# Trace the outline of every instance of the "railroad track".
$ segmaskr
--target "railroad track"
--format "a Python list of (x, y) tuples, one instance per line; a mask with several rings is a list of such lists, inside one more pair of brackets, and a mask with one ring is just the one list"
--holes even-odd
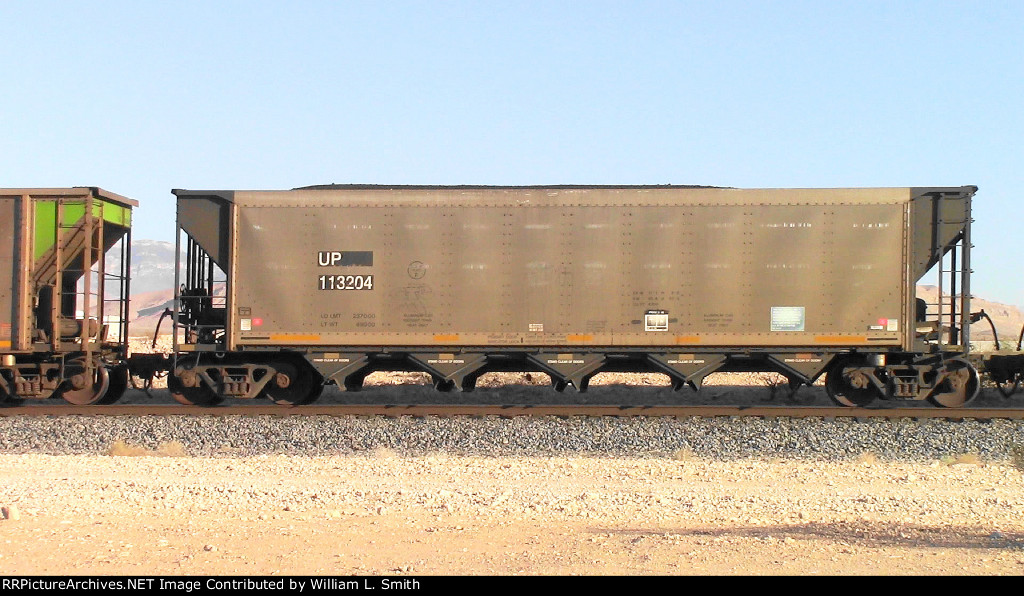
[(931, 418), (953, 420), (975, 419), (979, 420), (1024, 419), (1024, 408), (981, 407), (977, 408), (932, 408), (928, 407), (858, 408), (819, 406), (748, 406), (668, 405), (646, 406), (572, 405), (461, 405), (439, 404), (420, 405), (412, 404), (318, 404), (290, 407), (271, 404), (233, 404), (210, 407), (185, 406), (169, 404), (146, 404), (85, 406), (39, 403), (0, 408), (0, 417), (29, 416), (209, 416), (217, 417), (238, 416), (310, 416), (459, 417), (463, 416), (534, 417), (684, 417), (839, 418), (879, 418), (888, 419), (911, 418)]

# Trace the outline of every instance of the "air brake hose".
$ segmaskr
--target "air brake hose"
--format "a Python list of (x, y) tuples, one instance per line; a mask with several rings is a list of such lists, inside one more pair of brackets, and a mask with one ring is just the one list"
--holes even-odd
[(169, 308), (165, 308), (165, 309), (158, 320), (154, 334), (152, 345), (151, 347), (155, 348), (157, 344), (157, 339), (159, 335), (159, 331), (161, 324), (166, 316), (173, 315), (173, 311)]
[[(993, 333), (993, 340), (995, 344), (995, 350), (998, 351), (1000, 350), (999, 338), (993, 321), (989, 315), (983, 309), (979, 312), (971, 314), (970, 319), (971, 323), (979, 322), (984, 317), (989, 323)], [(1022, 338), (1024, 338), (1024, 329), (1022, 329)], [(1018, 350), (1020, 350), (1020, 340), (1018, 343)]]

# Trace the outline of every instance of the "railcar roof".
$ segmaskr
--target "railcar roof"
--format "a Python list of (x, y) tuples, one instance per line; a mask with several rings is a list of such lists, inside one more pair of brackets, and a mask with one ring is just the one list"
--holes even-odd
[(442, 190), (472, 190), (476, 189), (485, 190), (549, 189), (701, 189), (730, 188), (725, 187), (702, 185), (675, 185), (671, 184), (657, 185), (577, 185), (567, 184), (545, 185), (391, 185), (369, 184), (326, 184), (293, 188), (292, 190)]
[(6, 188), (0, 189), (0, 195), (6, 196), (19, 195), (26, 195), (40, 197), (84, 197), (90, 194), (107, 201), (128, 207), (136, 207), (140, 204), (137, 201), (97, 187), (82, 186), (84, 187), (56, 188)]
[(201, 199), (216, 198), (230, 203), (241, 202), (249, 204), (278, 203), (297, 204), (320, 201), (331, 193), (338, 193), (336, 199), (351, 193), (375, 202), (390, 195), (390, 199), (420, 201), (426, 198), (422, 193), (438, 193), (438, 197), (445, 195), (480, 195), (495, 198), (517, 192), (531, 193), (549, 191), (553, 194), (594, 191), (595, 196), (605, 195), (605, 199), (622, 191), (637, 190), (659, 203), (668, 196), (662, 193), (676, 191), (694, 191), (694, 199), (737, 204), (765, 201), (770, 203), (781, 202), (820, 203), (841, 202), (872, 203), (910, 200), (914, 197), (936, 193), (972, 196), (977, 190), (976, 186), (945, 187), (869, 187), (837, 188), (777, 188), (743, 189), (727, 187), (688, 185), (547, 185), (525, 186), (447, 185), (397, 185), (331, 184), (295, 188), (290, 190), (197, 190), (175, 189), (171, 192), (182, 199)]

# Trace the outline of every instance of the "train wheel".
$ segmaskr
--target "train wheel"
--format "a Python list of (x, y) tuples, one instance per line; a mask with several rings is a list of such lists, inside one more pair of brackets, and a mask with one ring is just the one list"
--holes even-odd
[(2, 385), (0, 385), (0, 404), (7, 406), (13, 406), (20, 405), (23, 401), (23, 400), (15, 396), (4, 389)]
[(82, 359), (77, 359), (72, 361), (66, 369), (70, 374), (56, 393), (66, 401), (76, 405), (90, 405), (100, 403), (107, 392), (110, 385), (110, 376), (108, 370), (101, 363), (94, 363), (91, 375), (87, 370), (86, 362)]
[(322, 390), (322, 384), (316, 383), (313, 375), (290, 362), (275, 362), (270, 365), (276, 371), (264, 389), (265, 394), (275, 403), (283, 405), (301, 405), (311, 403), (317, 398)]
[(129, 371), (127, 366), (119, 366), (109, 370), (109, 375), (110, 379), (108, 388), (105, 395), (100, 399), (98, 403), (103, 404), (112, 404), (117, 402), (124, 394), (129, 384)]
[(317, 383), (315, 383), (309, 395), (307, 403), (311, 403), (317, 400), (321, 395), (324, 389), (324, 385), (321, 381)]
[(960, 407), (975, 397), (979, 391), (980, 387), (979, 375), (974, 367), (964, 360), (952, 359), (946, 363), (947, 370), (946, 377), (932, 394), (928, 396), (928, 401), (938, 406), (947, 407)]
[(184, 405), (213, 406), (220, 404), (223, 400), (223, 398), (200, 381), (195, 387), (188, 387), (184, 385), (179, 377), (176, 374), (172, 373), (167, 376), (168, 388), (173, 398), (180, 403)]
[(849, 407), (863, 407), (869, 405), (878, 397), (878, 393), (873, 386), (865, 373), (855, 370), (847, 372), (843, 369), (856, 367), (859, 363), (850, 359), (837, 359), (826, 375), (825, 388), (828, 395), (835, 403)]

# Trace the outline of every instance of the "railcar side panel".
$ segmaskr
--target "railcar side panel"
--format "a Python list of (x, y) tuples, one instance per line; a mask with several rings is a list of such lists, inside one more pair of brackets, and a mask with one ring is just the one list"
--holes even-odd
[(16, 250), (16, 206), (14, 197), (0, 197), (0, 351), (11, 350), (14, 339), (14, 323), (17, 319), (15, 297), (18, 290), (18, 281), (15, 263), (17, 259)]
[(626, 347), (900, 346), (908, 326), (907, 294), (914, 287), (907, 261), (908, 189), (785, 191), (704, 191), (611, 189), (538, 192), (522, 188), (460, 193), (449, 191), (296, 191), (286, 199), (275, 193), (236, 201), (233, 305), (229, 319), (236, 345), (409, 346), (482, 345), (498, 347), (612, 345)]

